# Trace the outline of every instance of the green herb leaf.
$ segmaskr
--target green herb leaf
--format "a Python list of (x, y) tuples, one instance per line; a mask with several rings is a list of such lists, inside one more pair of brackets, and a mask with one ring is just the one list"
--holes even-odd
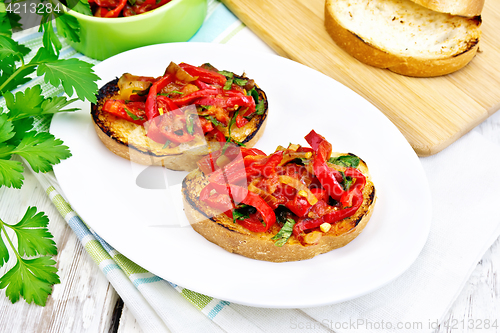
[(334, 164), (345, 167), (350, 167), (357, 168), (359, 165), (360, 161), (359, 157), (351, 155), (341, 155), (343, 156), (334, 157), (330, 158), (328, 162)]
[(211, 121), (213, 125), (218, 126), (224, 125), (220, 122), (214, 117), (210, 115), (211, 116), (204, 116), (207, 120)]
[[(80, 28), (79, 23), (75, 17), (70, 15), (60, 15), (56, 17), (55, 22), (56, 24), (57, 32), (69, 40), (73, 42), (80, 42), (80, 36), (79, 38)], [(89, 7), (88, 12), (89, 10), (89, 15), (92, 15)], [(87, 5), (88, 7), (88, 2)]]
[(235, 224), (237, 220), (244, 220), (250, 217), (250, 213), (251, 215), (257, 211), (255, 207), (249, 205), (243, 204), (239, 204), (236, 209), (233, 210), (233, 221)]
[(52, 134), (45, 132), (38, 132), (33, 131), (27, 133), (24, 137), (21, 142), (12, 152), (26, 159), (35, 172), (46, 172), (51, 170), (52, 165), (59, 163), (63, 159), (65, 159), (71, 156), (71, 154), (68, 147), (63, 145), (63, 141), (55, 138)]
[[(88, 0), (66, 0), (68, 7), (75, 11), (85, 15), (91, 16), (93, 15), (89, 5)], [(64, 16), (70, 16), (68, 15), (61, 15)]]
[(124, 107), (125, 112), (126, 110), (127, 115), (128, 115), (134, 120), (140, 120), (145, 119), (141, 116), (138, 116), (133, 113), (129, 110), (127, 109), (129, 108)]
[[(43, 212), (36, 213), (36, 207), (29, 207), (21, 221), (14, 225), (7, 224), (0, 219), (0, 239), (2, 232), (15, 254), (17, 261), (14, 267), (0, 278), (0, 289), (6, 288), (6, 294), (13, 303), (17, 301), (22, 297), (29, 303), (33, 303), (44, 306), (48, 296), (52, 291), (52, 285), (60, 282), (59, 278), (56, 273), (57, 269), (55, 266), (56, 262), (46, 255), (53, 255), (57, 254), (57, 248), (48, 229), (48, 218)], [(4, 252), (8, 250), (3, 240), (0, 244), (0, 256), (2, 264), (7, 262), (9, 258)], [(7, 227), (13, 229), (16, 234), (18, 242), (17, 249), (14, 245), (6, 231)], [(40, 257), (34, 258), (24, 258), (27, 256), (36, 256), (40, 254)]]
[(5, 93), (4, 95), (6, 102), (7, 108), (11, 111), (7, 114), (9, 115), (9, 120), (16, 120), (32, 116), (41, 114), (42, 110), (41, 105), (44, 99), (44, 98), (41, 94), (41, 88), (39, 84), (31, 88), (26, 88), (24, 92), (21, 91), (17, 92), (15, 96), (10, 92)]
[(290, 218), (288, 218), (283, 226), (277, 234), (270, 239), (276, 240), (275, 245), (279, 247), (283, 246), (288, 240), (291, 236), (293, 232), (293, 228), (296, 222), (296, 221)]
[(41, 24), (39, 28), (43, 30), (42, 43), (43, 43), (43, 47), (49, 51), (49, 52), (58, 56), (60, 51), (62, 47), (62, 44), (59, 39), (54, 30), (53, 31), (52, 21), (48, 21), (48, 22)]
[(12, 138), (15, 134), (13, 131), (14, 127), (12, 123), (8, 120), (8, 116), (5, 114), (0, 114), (0, 143), (2, 143)]
[(24, 56), (26, 56), (31, 50), (27, 47), (23, 45), (18, 43), (9, 37), (4, 35), (0, 35), (0, 62), (4, 59), (9, 56), (13, 56), (19, 60), (22, 60)]
[(194, 128), (195, 122), (194, 117), (197, 117), (197, 115), (191, 114), (189, 114), (186, 119), (186, 126), (187, 132), (191, 135), (195, 134), (194, 133)]
[(76, 108), (62, 109), (77, 100), (76, 98), (68, 100), (66, 97), (62, 96), (58, 97), (47, 98), (42, 102), (41, 107), (41, 114), (54, 114), (60, 112), (71, 112), (79, 110), (80, 109)]
[(171, 142), (170, 140), (166, 140), (166, 141), (163, 146), (162, 149), (166, 149), (169, 145)]
[(248, 82), (249, 81), (245, 79), (235, 78), (234, 78), (233, 82), (239, 86), (244, 87)]
[(56, 262), (52, 259), (48, 257), (40, 257), (32, 259), (26, 259), (20, 258), (14, 267), (8, 271), (5, 275), (0, 278), (0, 289), (6, 288), (6, 294), (13, 304), (17, 302), (21, 296), (29, 303), (34, 303), (41, 306), (45, 306), (48, 296), (52, 291), (52, 285), (60, 282), (59, 278), (56, 273), (57, 269), (55, 266)]
[[(9, 154), (6, 159), (0, 159), (0, 184), (10, 188), (11, 187), (17, 188), (21, 188), (24, 179), (23, 172), (23, 168), (21, 162), (17, 161), (9, 160), (10, 156)], [(1, 145), (0, 147), (0, 156), (4, 153)]]
[(5, 4), (2, 0), (2, 2), (0, 2), (0, 35), (6, 36), (7, 37), (11, 37), (12, 35), (12, 27), (9, 18), (8, 14), (6, 11)]
[(49, 218), (42, 212), (36, 213), (37, 209), (34, 207), (29, 207), (20, 222), (9, 227), (16, 233), (18, 241), (18, 253), (22, 256), (48, 255), (47, 254), (53, 255), (57, 254), (57, 248), (55, 243), (52, 239), (53, 237), (48, 230)]
[(0, 267), (4, 267), (2, 266), (9, 261), (10, 256), (7, 248), (4, 242), (2, 237), (0, 237)]
[(37, 75), (41, 76), (44, 75), (45, 82), (47, 82), (54, 86), (62, 85), (66, 94), (70, 97), (74, 90), (81, 101), (86, 99), (92, 103), (96, 103), (96, 95), (98, 88), (95, 81), (99, 79), (99, 77), (93, 73), (92, 67), (93, 65), (77, 59), (72, 58), (70, 59), (60, 59), (48, 62), (41, 62), (38, 67), (37, 71)]

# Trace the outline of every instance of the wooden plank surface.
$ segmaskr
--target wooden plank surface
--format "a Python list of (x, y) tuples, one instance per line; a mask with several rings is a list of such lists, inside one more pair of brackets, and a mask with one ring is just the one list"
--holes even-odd
[[(114, 316), (122, 314), (114, 312), (119, 297), (102, 272), (85, 250), (72, 230), (58, 212), (33, 175), (26, 171), (24, 183), (21, 189), (0, 187), (0, 218), (7, 223), (17, 223), (23, 216), (29, 206), (36, 206), (38, 211), (42, 211), (50, 218), (49, 229), (53, 235), (59, 252), (55, 258), (61, 283), (55, 285), (45, 307), (38, 306), (34, 304), (28, 304), (22, 299), (13, 305), (5, 295), (5, 290), (0, 290), (0, 332), (19, 333), (56, 333), (63, 332), (82, 333), (86, 332), (99, 333), (107, 333), (119, 323), (113, 323)], [(12, 260), (0, 269), (0, 277), (15, 264)]]
[(367, 99), (384, 113), (402, 132), (419, 156), (431, 155), (440, 151), (476, 126), (500, 108), (500, 0), (487, 0), (483, 12), (482, 37), (480, 43), (480, 51), (470, 64), (458, 72), (445, 76), (434, 78), (414, 78), (402, 76), (383, 69), (374, 68), (358, 61), (346, 53), (334, 43), (324, 28), (324, 0), (310, 0), (306, 1), (292, 0), (221, 0), (233, 13), (274, 50), (281, 55), (320, 71), (347, 86)]

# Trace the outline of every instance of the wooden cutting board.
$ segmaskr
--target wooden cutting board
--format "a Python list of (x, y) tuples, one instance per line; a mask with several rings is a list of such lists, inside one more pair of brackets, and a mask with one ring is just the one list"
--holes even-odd
[(244, 23), (265, 42), (280, 55), (301, 63), (322, 72), (352, 89), (367, 99), (384, 113), (400, 130), (419, 156), (427, 156), (437, 153), (465, 134), (500, 108), (500, 0), (487, 0), (482, 13), (482, 38), (477, 56), (463, 69), (450, 75), (434, 78), (414, 78), (402, 76), (383, 69), (374, 68), (359, 62), (346, 53), (334, 43), (324, 28), (324, 0), (221, 0), (225, 5)]

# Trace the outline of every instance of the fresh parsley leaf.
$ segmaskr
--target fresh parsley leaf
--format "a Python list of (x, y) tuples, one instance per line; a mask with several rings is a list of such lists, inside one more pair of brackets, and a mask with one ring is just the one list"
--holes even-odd
[[(82, 14), (92, 16), (92, 14), (88, 0), (66, 0), (68, 7)], [(65, 16), (70, 16), (68, 15), (62, 15)]]
[(49, 21), (40, 25), (40, 29), (43, 29), (43, 34), (42, 39), (43, 47), (49, 51), (49, 52), (58, 56), (60, 51), (62, 47), (62, 44), (59, 39), (53, 28), (51, 19)]
[(5, 114), (0, 114), (0, 143), (4, 142), (12, 138), (15, 134), (13, 131), (14, 127), (12, 123), (8, 120), (8, 116)]
[[(14, 225), (7, 224), (0, 219), (0, 239), (3, 234), (14, 253), (17, 261), (15, 265), (6, 273), (0, 279), (0, 289), (6, 288), (6, 294), (13, 304), (23, 297), (27, 303), (33, 303), (44, 306), (48, 296), (52, 291), (52, 285), (56, 284), (60, 282), (59, 278), (57, 274), (56, 262), (47, 255), (53, 255), (57, 254), (57, 248), (48, 229), (48, 218), (43, 212), (36, 213), (36, 207), (29, 207), (21, 221)], [(6, 244), (2, 241), (0, 244), (0, 267), (7, 262), (9, 258), (8, 254), (4, 254), (7, 250)], [(14, 230), (19, 244), (16, 248), (5, 228), (10, 228)], [(40, 256), (35, 258), (28, 258), (34, 256)]]
[(19, 145), (11, 152), (24, 158), (28, 162), (35, 172), (47, 172), (51, 170), (52, 165), (59, 163), (63, 159), (65, 159), (71, 156), (71, 154), (68, 147), (63, 145), (63, 141), (55, 138), (52, 134), (45, 132), (41, 132), (31, 131), (26, 134)]
[(31, 50), (27, 47), (23, 45), (18, 43), (11, 38), (0, 34), (0, 61), (9, 56), (13, 56), (19, 60), (23, 60), (24, 56), (26, 56)]
[(80, 110), (77, 108), (62, 109), (64, 108), (78, 99), (75, 99), (77, 98), (68, 100), (66, 97), (62, 96), (58, 97), (47, 98), (42, 102), (41, 107), (41, 114), (54, 114), (60, 112), (70, 112)]
[(277, 234), (270, 239), (276, 240), (275, 245), (276, 246), (280, 247), (284, 245), (288, 240), (292, 234), (293, 232), (293, 228), (296, 222), (294, 219), (288, 218), (283, 226)]
[(0, 62), (0, 67), (2, 71), (0, 78), (0, 95), (4, 94), (3, 93), (14, 89), (21, 85), (25, 84), (31, 80), (28, 76), (36, 70), (36, 68), (32, 66), (25, 66), (18, 68), (15, 65), (13, 56), (8, 57)]
[(357, 168), (359, 165), (360, 161), (359, 157), (351, 155), (341, 155), (343, 156), (331, 157), (328, 162), (334, 164), (345, 167), (350, 167)]
[(44, 99), (44, 98), (41, 94), (41, 88), (39, 84), (31, 88), (26, 88), (24, 92), (20, 91), (15, 94), (15, 97), (10, 91), (4, 94), (7, 108), (11, 111), (7, 114), (9, 115), (9, 120), (15, 120), (41, 114), (41, 105)]
[(17, 302), (21, 296), (29, 303), (34, 303), (38, 305), (45, 306), (48, 296), (52, 291), (52, 285), (60, 282), (59, 278), (56, 273), (57, 269), (55, 266), (56, 262), (48, 257), (39, 257), (32, 259), (27, 259), (19, 258), (15, 266), (0, 278), (0, 289), (6, 288), (6, 294), (13, 304)]
[(45, 82), (49, 83), (54, 86), (62, 85), (66, 94), (69, 96), (73, 95), (73, 91), (75, 91), (78, 97), (82, 100), (86, 99), (92, 103), (96, 103), (96, 93), (98, 88), (96, 82), (94, 82), (100, 78), (92, 71), (92, 64), (76, 59), (73, 58), (69, 59), (60, 59), (48, 62), (41, 62), (38, 67), (37, 71), (37, 75), (41, 76), (44, 75)]
[(48, 230), (49, 218), (42, 212), (36, 213), (37, 211), (35, 207), (29, 207), (21, 221), (14, 225), (9, 226), (16, 234), (18, 241), (18, 253), (22, 256), (48, 255), (46, 254), (57, 255), (57, 248), (55, 243), (52, 239), (53, 237)]
[[(24, 179), (23, 172), (23, 167), (21, 162), (7, 159), (0, 159), (0, 184), (10, 188), (11, 187), (17, 188), (21, 188)], [(2, 146), (0, 146), (0, 155), (2, 155)], [(10, 158), (10, 156), (6, 158)]]
[[(80, 28), (79, 23), (75, 17), (70, 15), (60, 15), (56, 16), (55, 20), (57, 31), (60, 34), (64, 37), (73, 42), (80, 42), (80, 36), (79, 38)], [(89, 15), (92, 15), (89, 7), (88, 7)], [(87, 5), (88, 6), (88, 2)]]
[(12, 26), (11, 26), (9, 18), (6, 11), (5, 10), (5, 5), (2, 0), (0, 4), (0, 35), (11, 37), (12, 33)]
[(10, 257), (8, 249), (4, 242), (2, 237), (0, 237), (0, 267), (1, 267), (8, 262)]
[(14, 128), (15, 135), (9, 140), (6, 143), (10, 145), (17, 146), (21, 141), (25, 134), (33, 129), (34, 122), (34, 118), (32, 117), (27, 117), (29, 118), (25, 118), (14, 121), (11, 122)]

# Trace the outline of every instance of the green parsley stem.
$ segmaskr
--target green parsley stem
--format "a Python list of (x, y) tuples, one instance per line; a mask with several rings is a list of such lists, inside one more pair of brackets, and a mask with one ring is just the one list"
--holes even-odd
[[(0, 225), (1, 229), (4, 233), (8, 242), (13, 250), (15, 254), (18, 259), (22, 259), (21, 258), (15, 247), (10, 238), (8, 234), (6, 229), (5, 228), (5, 224), (0, 218)], [(1, 238), (1, 233), (0, 236)]]
[(35, 65), (24, 65), (24, 62), (21, 60), (23, 62), (22, 66), (21, 66), (1, 85), (0, 86), (0, 92), (2, 92), (4, 87), (5, 87), (21, 72), (25, 69), (27, 68), (37, 66)]

